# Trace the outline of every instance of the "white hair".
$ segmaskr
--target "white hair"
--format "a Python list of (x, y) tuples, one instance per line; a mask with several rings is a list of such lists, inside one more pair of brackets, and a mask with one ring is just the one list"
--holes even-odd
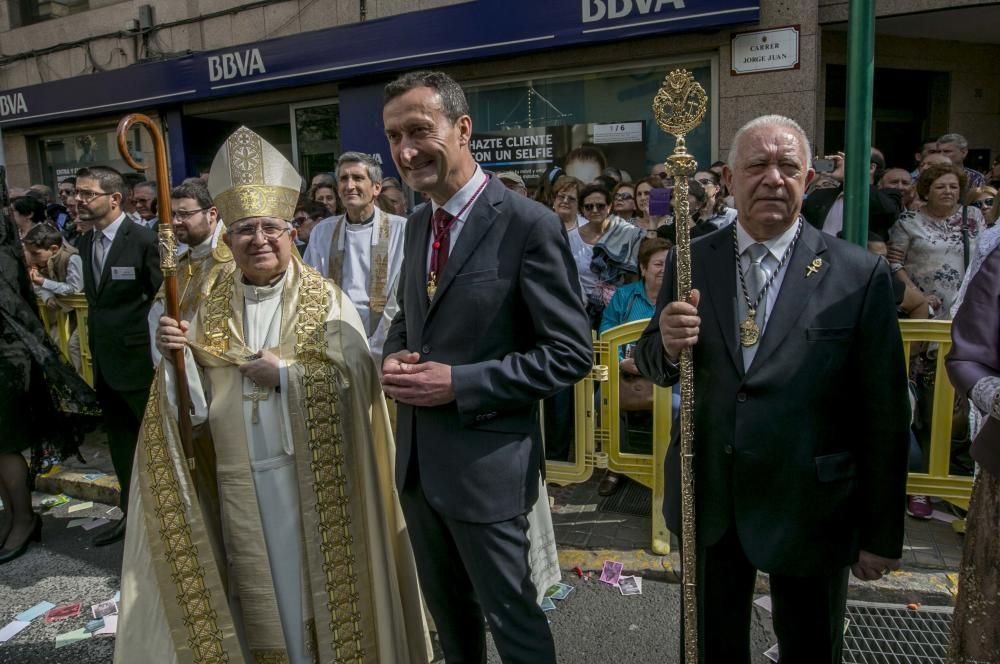
[(968, 142), (966, 138), (960, 134), (956, 133), (947, 133), (938, 138), (937, 144), (945, 144), (952, 143), (956, 144), (959, 149), (963, 150), (968, 148)]
[(728, 161), (729, 168), (734, 170), (739, 161), (739, 149), (743, 138), (748, 132), (769, 126), (778, 126), (792, 131), (798, 135), (803, 144), (805, 160), (804, 168), (809, 168), (811, 161), (811, 147), (805, 132), (797, 122), (785, 116), (773, 114), (758, 117), (744, 124), (734, 135)]

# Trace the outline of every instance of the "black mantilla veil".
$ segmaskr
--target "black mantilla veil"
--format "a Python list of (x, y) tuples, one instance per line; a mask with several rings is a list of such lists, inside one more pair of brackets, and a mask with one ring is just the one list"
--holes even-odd
[(95, 393), (64, 357), (50, 338), (40, 319), (16, 227), (12, 220), (0, 217), (0, 364), (0, 430), (5, 441), (0, 447), (2, 452), (17, 452), (29, 447), (32, 451), (32, 480), (44, 464), (44, 459), (54, 452), (63, 458), (78, 453), (85, 432), (93, 427), (100, 412)]

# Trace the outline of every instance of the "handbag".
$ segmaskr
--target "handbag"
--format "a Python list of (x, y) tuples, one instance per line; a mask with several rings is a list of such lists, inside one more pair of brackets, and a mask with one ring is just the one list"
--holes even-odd
[[(619, 407), (621, 411), (645, 411), (652, 410), (653, 404), (653, 384), (651, 380), (641, 376), (619, 371)], [(624, 318), (627, 322), (638, 294), (634, 293), (630, 299)], [(629, 346), (625, 352), (625, 358), (631, 357), (633, 347)]]

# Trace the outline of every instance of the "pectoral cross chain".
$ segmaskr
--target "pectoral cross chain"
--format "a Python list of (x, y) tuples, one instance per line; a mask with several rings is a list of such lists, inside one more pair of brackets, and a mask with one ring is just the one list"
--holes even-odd
[(254, 383), (253, 391), (249, 394), (243, 394), (243, 400), (252, 402), (251, 420), (252, 424), (259, 424), (259, 402), (268, 400), (270, 392), (262, 390), (258, 384)]

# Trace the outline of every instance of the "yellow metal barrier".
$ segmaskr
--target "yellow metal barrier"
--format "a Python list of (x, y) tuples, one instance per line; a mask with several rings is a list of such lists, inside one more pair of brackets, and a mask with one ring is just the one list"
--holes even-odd
[(945, 366), (945, 358), (951, 346), (951, 321), (907, 320), (900, 322), (908, 367), (914, 343), (929, 342), (937, 345), (936, 372), (931, 419), (931, 440), (928, 471), (924, 473), (910, 473), (908, 478), (907, 493), (940, 497), (964, 508), (968, 507), (973, 481), (973, 477), (950, 475), (951, 437), (953, 419), (954, 389), (947, 377)]
[[(57, 346), (67, 360), (72, 362), (70, 347), (70, 339), (74, 331), (78, 332), (80, 356), (80, 374), (89, 385), (93, 388), (93, 368), (89, 343), (88, 330), (89, 317), (86, 297), (82, 292), (57, 298), (57, 302), (71, 309), (65, 310), (61, 307), (54, 311), (50, 309), (39, 299), (38, 304), (39, 313), (46, 330), (51, 330), (54, 325), (58, 333), (55, 340)], [(73, 325), (74, 317), (76, 324), (75, 329)]]
[[(596, 451), (596, 442), (599, 437), (595, 429), (594, 384), (607, 381), (607, 368), (598, 362), (595, 351), (595, 365), (590, 374), (574, 386), (574, 447), (573, 462), (546, 460), (546, 482), (563, 486), (574, 483), (581, 483), (589, 480), (595, 467), (606, 467), (606, 457)], [(545, 432), (544, 419), (544, 407), (540, 407), (542, 431)]]
[[(653, 447), (651, 455), (621, 450), (620, 389), (620, 351), (622, 346), (637, 341), (650, 319), (645, 319), (624, 324), (606, 331), (594, 344), (595, 368), (591, 376), (576, 386), (576, 463), (547, 462), (547, 479), (561, 485), (589, 480), (595, 467), (606, 467), (652, 489), (652, 548), (655, 553), (664, 554), (670, 552), (670, 534), (663, 519), (662, 508), (666, 490), (663, 473), (663, 465), (670, 439), (672, 407), (670, 390), (654, 387), (653, 426)], [(933, 398), (931, 444), (928, 473), (909, 473), (907, 493), (939, 497), (967, 508), (972, 486), (972, 477), (949, 475), (954, 390), (946, 376), (944, 360), (951, 345), (951, 321), (907, 320), (900, 322), (908, 368), (911, 349), (915, 343), (928, 342), (938, 344), (937, 375)], [(593, 385), (595, 381), (601, 383), (599, 424), (593, 418)]]
[(648, 318), (623, 324), (605, 332), (596, 348), (600, 357), (600, 363), (608, 368), (607, 389), (601, 392), (601, 430), (606, 443), (604, 447), (608, 457), (608, 468), (622, 474), (652, 490), (651, 532), (652, 548), (655, 553), (665, 554), (670, 552), (670, 534), (666, 527), (662, 511), (665, 492), (663, 464), (670, 439), (670, 429), (672, 420), (671, 391), (654, 386), (652, 441), (653, 447), (651, 454), (628, 452), (621, 450), (620, 383), (620, 359), (624, 345), (636, 342), (649, 322)]

